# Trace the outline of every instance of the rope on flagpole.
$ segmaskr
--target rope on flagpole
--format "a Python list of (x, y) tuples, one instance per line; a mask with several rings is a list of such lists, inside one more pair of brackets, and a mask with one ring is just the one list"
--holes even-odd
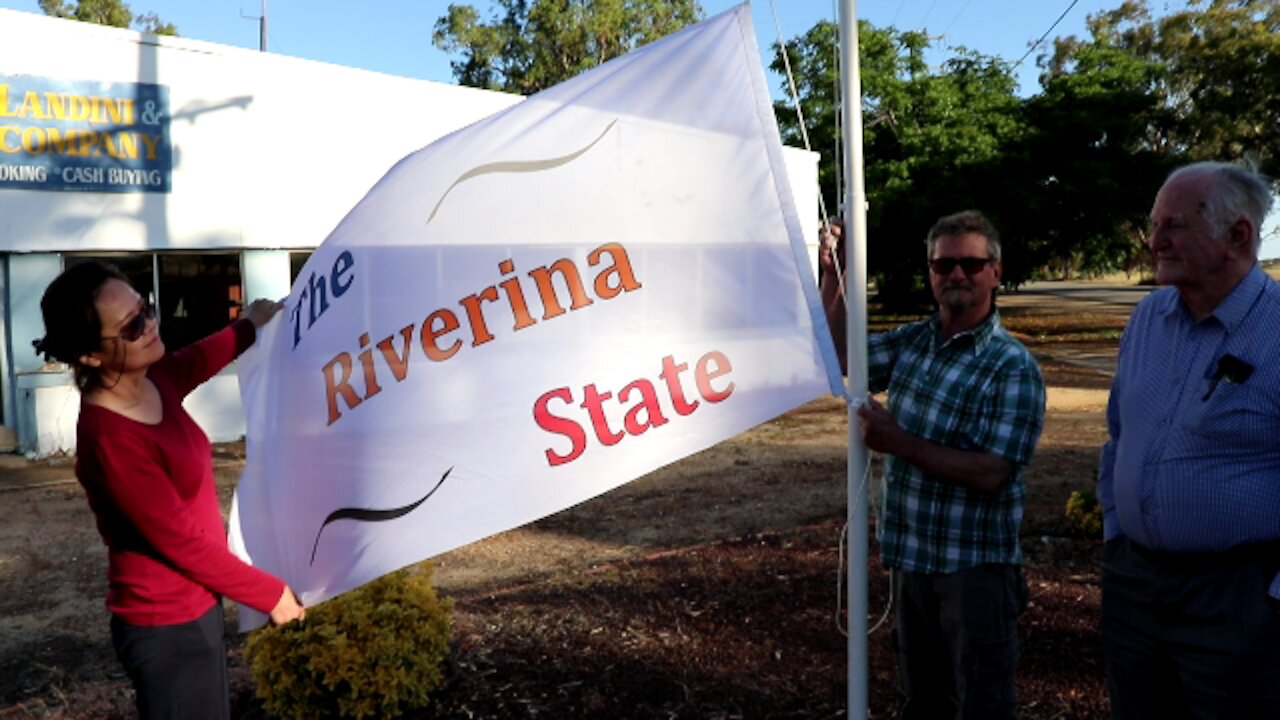
[[(838, 547), (838, 569), (835, 620), (838, 631), (847, 638), (848, 632), (847, 626), (842, 623), (844, 608), (844, 568), (847, 561), (846, 554), (848, 527), (847, 523), (842, 526)], [(893, 604), (893, 593), (889, 592), (886, 606), (879, 618), (867, 631), (868, 636), (873, 634), (884, 625), (890, 615)], [(863, 473), (860, 486), (857, 495), (861, 495), (863, 489), (868, 489), (872, 463), (869, 459)], [(874, 504), (869, 504), (873, 517), (875, 516)]]
[[(775, 1), (770, 0), (770, 7), (778, 38), (778, 42), (793, 105), (796, 111), (798, 123), (805, 150), (812, 152), (811, 145), (803, 112), (788, 54), (786, 43), (777, 13)], [(821, 191), (818, 195), (820, 211), (824, 224), (829, 224), (830, 218)]]
[[(775, 0), (770, 0), (770, 8), (776, 31), (787, 82), (805, 150), (813, 152), (802, 107), (789, 57), (786, 43), (778, 16)], [(847, 299), (844, 292), (844, 279), (840, 256), (833, 252), (833, 264), (836, 274), (841, 302), (847, 307)], [(831, 226), (831, 219), (822, 192), (818, 192), (818, 201), (824, 230)], [(839, 126), (839, 116), (836, 125)], [(836, 108), (840, 107), (837, 101)], [(840, 137), (840, 133), (835, 134)], [(825, 236), (830, 237), (829, 233)]]

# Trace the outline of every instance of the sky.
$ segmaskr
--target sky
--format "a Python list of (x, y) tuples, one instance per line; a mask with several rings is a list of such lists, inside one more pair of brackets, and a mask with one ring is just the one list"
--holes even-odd
[[(347, 0), (268, 0), (268, 51), (422, 79), (451, 82), (450, 57), (431, 43), (435, 20), (447, 12), (448, 0), (380, 0), (372, 3)], [(924, 30), (947, 46), (963, 46), (1017, 62), (1030, 45), (1052, 28), (1044, 47), (1057, 35), (1084, 34), (1087, 15), (1118, 6), (1121, 0), (864, 0), (856, 3), (857, 15), (877, 26)], [(164, 21), (175, 25), (183, 37), (254, 49), (259, 48), (259, 17), (262, 13), (263, 0), (127, 0), (134, 14), (155, 13)], [(821, 19), (835, 20), (835, 0), (774, 0), (783, 35), (788, 40), (801, 34)], [(778, 37), (769, 0), (753, 1), (753, 17), (762, 54)], [(1020, 65), (1019, 75), (1024, 95), (1038, 90), (1034, 53)], [(737, 5), (737, 0), (700, 0), (708, 17)], [(37, 0), (0, 0), (0, 7), (39, 13)], [(487, 0), (453, 0), (475, 6), (486, 20), (493, 4)], [(1154, 8), (1185, 5), (1177, 0), (1151, 0)]]
[[(453, 82), (449, 55), (434, 47), (431, 38), (436, 19), (446, 13), (449, 0), (382, 0), (356, 3), (349, 0), (266, 0), (268, 51), (425, 80)], [(1014, 62), (1026, 56), (1016, 70), (1022, 96), (1039, 91), (1036, 56), (1050, 50), (1053, 37), (1086, 34), (1086, 17), (1118, 6), (1121, 0), (863, 0), (855, 3), (857, 16), (880, 28), (892, 26), (902, 30), (925, 30), (943, 50), (929, 61), (939, 63), (947, 57), (946, 48), (961, 46)], [(264, 0), (127, 0), (134, 14), (155, 13), (165, 22), (173, 23), (183, 37), (254, 49), (259, 48), (259, 22)], [(837, 0), (774, 0), (755, 0), (751, 9), (765, 68), (771, 58), (769, 47), (779, 38), (774, 19), (774, 5), (784, 40), (791, 40), (823, 19), (835, 21)], [(1274, 213), (1263, 257), (1280, 257), (1279, 213)], [(737, 0), (700, 0), (708, 17), (737, 5)], [(1185, 7), (1185, 0), (1149, 0), (1157, 16)], [(39, 13), (38, 0), (0, 0), (0, 7)], [(483, 19), (491, 16), (490, 0), (453, 0), (477, 7)], [(772, 74), (768, 80), (775, 97), (780, 97), (781, 78)], [(1033, 44), (1047, 34), (1045, 41), (1028, 53)]]

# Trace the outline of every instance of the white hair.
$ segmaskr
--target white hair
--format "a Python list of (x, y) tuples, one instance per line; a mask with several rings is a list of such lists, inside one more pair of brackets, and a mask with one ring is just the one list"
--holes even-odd
[(1268, 178), (1241, 166), (1225, 162), (1203, 161), (1183, 166), (1173, 171), (1167, 179), (1166, 183), (1177, 178), (1195, 176), (1208, 176), (1211, 181), (1208, 195), (1205, 201), (1205, 216), (1217, 232), (1223, 232), (1238, 219), (1245, 218), (1253, 225), (1253, 250), (1256, 258), (1262, 243), (1261, 229), (1273, 203), (1273, 196)]

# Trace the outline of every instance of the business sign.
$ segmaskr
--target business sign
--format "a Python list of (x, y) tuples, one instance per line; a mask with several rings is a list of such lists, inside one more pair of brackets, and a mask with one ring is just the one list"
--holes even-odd
[(102, 192), (168, 192), (171, 186), (172, 158), (169, 131), (168, 87), (145, 83), (105, 83), (0, 75), (0, 189), (64, 190)]

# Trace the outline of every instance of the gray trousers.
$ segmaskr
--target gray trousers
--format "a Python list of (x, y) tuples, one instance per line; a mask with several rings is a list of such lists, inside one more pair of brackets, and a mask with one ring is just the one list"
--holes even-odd
[(1027, 605), (1026, 583), (1020, 565), (986, 564), (953, 573), (929, 574), (894, 571), (895, 635), (900, 685), (907, 698), (901, 716), (906, 720), (949, 720), (1006, 719), (1016, 717), (1014, 681), (1018, 654), (1017, 620)]
[(1280, 546), (1243, 548), (1222, 553), (1172, 553), (1148, 550), (1122, 537), (1108, 542), (1104, 548), (1102, 587), (1102, 630), (1112, 711), (1114, 720), (1178, 719), (1273, 720), (1280, 718), (1280, 615), (1267, 600), (1267, 588), (1280, 564)]
[(136, 691), (136, 704), (140, 720), (230, 720), (229, 692), (222, 606), (219, 602), (198, 619), (177, 625), (157, 626), (131, 626), (113, 615), (111, 622), (112, 645)]

